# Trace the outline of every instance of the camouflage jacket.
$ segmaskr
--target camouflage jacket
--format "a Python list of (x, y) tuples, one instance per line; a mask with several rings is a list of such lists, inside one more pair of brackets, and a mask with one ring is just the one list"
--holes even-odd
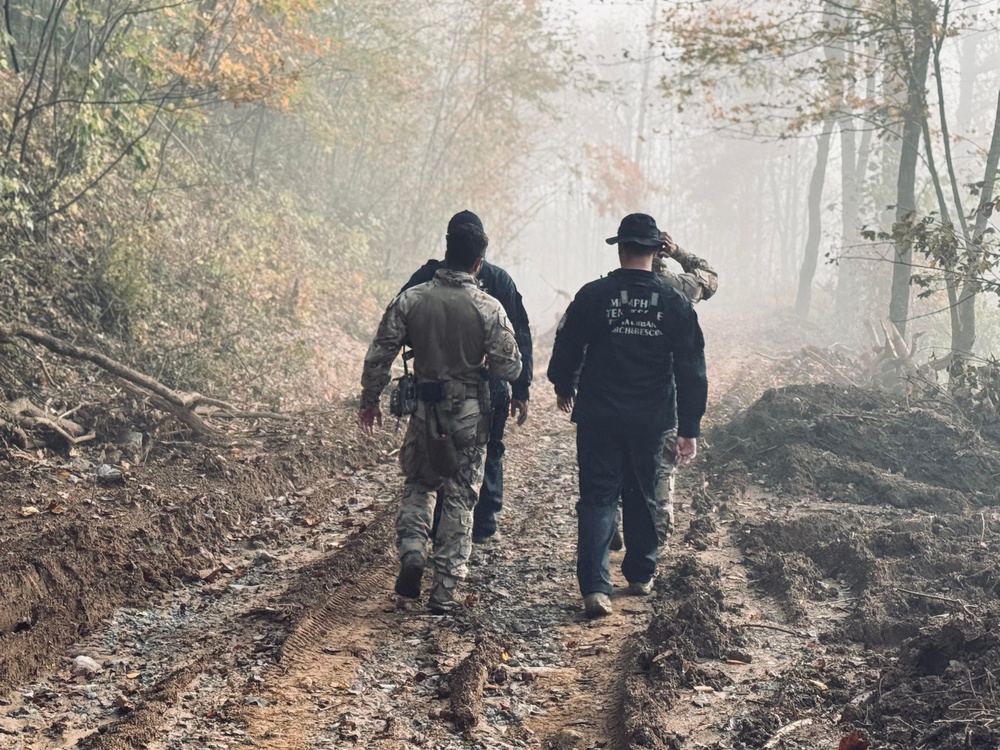
[(681, 265), (684, 273), (677, 273), (669, 269), (665, 258), (655, 257), (653, 264), (653, 271), (658, 275), (669, 285), (685, 296), (693, 303), (711, 298), (718, 289), (718, 275), (709, 265), (706, 261), (678, 247), (672, 258)]
[(480, 370), (485, 363), (490, 375), (509, 381), (515, 381), (521, 372), (521, 358), (512, 328), (500, 303), (477, 287), (476, 280), (471, 274), (441, 268), (431, 281), (411, 288), (398, 295), (387, 308), (365, 359), (362, 381), (361, 405), (365, 408), (377, 406), (381, 395), (391, 378), (390, 368), (405, 340), (411, 342), (414, 354), (413, 369), (418, 382), (436, 382), (455, 381), (473, 384), (481, 383)]
[[(533, 376), (533, 350), (531, 332), (528, 317), (520, 294), (513, 280), (505, 270), (484, 260), (483, 266), (477, 278), (478, 285), (491, 296), (501, 302), (513, 329), (522, 360), (521, 374), (512, 385), (513, 399), (528, 400)], [(444, 260), (429, 260), (412, 275), (400, 292), (431, 280), (437, 271), (445, 267)]]

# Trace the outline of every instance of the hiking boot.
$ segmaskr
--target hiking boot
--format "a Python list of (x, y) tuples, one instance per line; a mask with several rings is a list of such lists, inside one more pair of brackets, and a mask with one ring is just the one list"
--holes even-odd
[(630, 595), (637, 596), (648, 596), (652, 591), (652, 580), (644, 583), (638, 582), (629, 582), (627, 591)]
[(455, 589), (447, 587), (440, 583), (437, 583), (432, 590), (428, 600), (428, 608), (434, 614), (446, 614), (457, 609), (459, 604), (455, 596)]
[(592, 618), (610, 615), (613, 611), (609, 595), (602, 593), (592, 593), (584, 596), (584, 608), (586, 616)]
[(616, 528), (610, 543), (610, 551), (621, 551), (624, 547), (624, 540), (620, 528)]
[(488, 534), (482, 534), (477, 532), (473, 532), (472, 539), (473, 544), (478, 545), (491, 545), (499, 541), (501, 537), (498, 532), (495, 531)]
[(420, 596), (422, 578), (424, 567), (424, 559), (418, 552), (408, 552), (402, 557), (400, 571), (395, 583), (395, 592), (400, 596), (415, 599)]

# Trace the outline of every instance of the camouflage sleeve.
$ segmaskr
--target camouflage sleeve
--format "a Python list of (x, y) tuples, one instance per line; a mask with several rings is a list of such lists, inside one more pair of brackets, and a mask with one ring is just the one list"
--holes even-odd
[(683, 272), (679, 274), (672, 271), (668, 268), (665, 259), (659, 258), (654, 259), (653, 269), (667, 283), (686, 297), (693, 303), (711, 298), (718, 289), (718, 275), (706, 261), (693, 254), (679, 247), (672, 257), (681, 265)]
[(501, 305), (490, 298), (491, 308), (483, 311), (486, 330), (487, 368), (491, 376), (512, 382), (518, 379), (522, 368), (521, 356), (512, 327)]
[(401, 302), (403, 295), (399, 295), (388, 306), (381, 320), (377, 333), (366, 354), (361, 381), (362, 385), (361, 408), (378, 407), (381, 395), (391, 378), (391, 367), (407, 335)]

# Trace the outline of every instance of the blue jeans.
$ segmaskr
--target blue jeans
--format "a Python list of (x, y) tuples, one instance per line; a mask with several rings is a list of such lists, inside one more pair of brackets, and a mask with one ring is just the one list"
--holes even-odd
[(577, 575), (582, 596), (594, 593), (611, 594), (609, 546), (616, 527), (619, 497), (622, 503), (623, 529), (626, 552), (620, 569), (629, 583), (645, 583), (651, 580), (656, 568), (658, 548), (655, 491), (657, 473), (662, 459), (664, 435), (641, 435), (619, 434), (593, 427), (578, 426), (577, 434), (580, 498), (576, 506), (578, 518)]
[(503, 440), (510, 409), (510, 393), (508, 385), (500, 379), (489, 379), (490, 386), (492, 418), (490, 435), (486, 453), (484, 478), (478, 501), (475, 507), (473, 522), (473, 536), (490, 537), (497, 531), (496, 515), (502, 510), (503, 490), (503, 459), (505, 452), (505, 446)]
[[(473, 537), (491, 537), (497, 529), (496, 515), (502, 510), (503, 490), (503, 459), (505, 452), (504, 437), (506, 424), (509, 416), (511, 399), (509, 387), (505, 381), (491, 378), (489, 382), (492, 414), (490, 435), (486, 451), (483, 482), (473, 516)], [(432, 538), (436, 531), (442, 508), (440, 493), (434, 511)]]

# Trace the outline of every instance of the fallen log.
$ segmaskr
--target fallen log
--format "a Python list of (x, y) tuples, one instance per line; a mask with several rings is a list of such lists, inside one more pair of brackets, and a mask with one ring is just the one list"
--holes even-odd
[[(138, 388), (143, 397), (148, 397), (155, 408), (171, 414), (198, 436), (204, 438), (218, 438), (224, 435), (223, 431), (203, 419), (199, 407), (210, 407), (218, 410), (230, 418), (254, 418), (289, 419), (286, 415), (269, 412), (245, 411), (226, 402), (196, 393), (175, 391), (152, 377), (119, 362), (96, 350), (72, 344), (37, 328), (18, 324), (0, 325), (0, 343), (7, 343), (19, 338), (38, 344), (61, 356), (90, 362), (123, 381), (134, 394)], [(94, 436), (83, 436), (84, 430), (78, 424), (79, 432), (67, 428), (68, 421), (63, 418), (44, 414), (31, 415), (37, 420), (43, 420), (48, 426), (71, 442), (81, 442)]]

